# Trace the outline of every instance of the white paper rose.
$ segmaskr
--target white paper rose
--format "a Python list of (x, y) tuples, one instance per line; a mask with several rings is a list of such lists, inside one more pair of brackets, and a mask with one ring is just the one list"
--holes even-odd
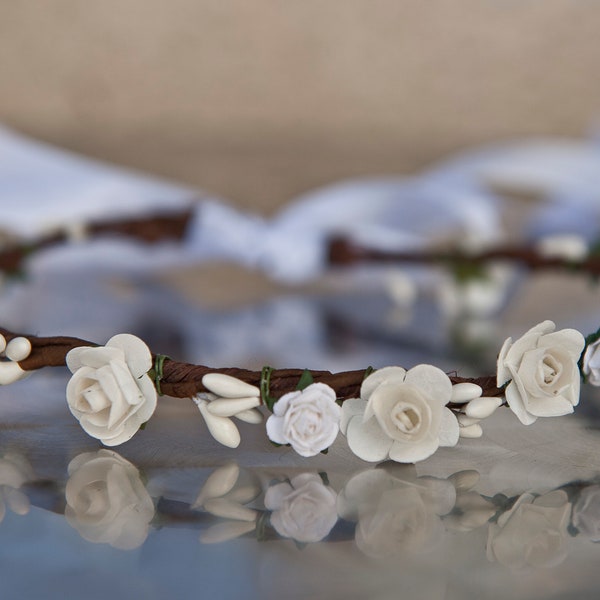
[(336, 404), (336, 394), (330, 386), (320, 383), (313, 383), (301, 391), (290, 392), (284, 395), (275, 402), (272, 415), (268, 418), (266, 425), (267, 434), (270, 440), (279, 444), (290, 444), (297, 453), (304, 457), (314, 456), (323, 450), (327, 449), (334, 441), (338, 434), (341, 411), (340, 407)]
[(583, 373), (586, 377), (589, 383), (595, 386), (600, 386), (600, 338), (588, 346), (584, 355), (583, 362)]
[(120, 549), (131, 549), (139, 547), (147, 537), (150, 522), (155, 512), (153, 502), (142, 482), (137, 468), (115, 452), (103, 449), (97, 452), (79, 454), (68, 466), (69, 477), (65, 491), (66, 501), (65, 516), (70, 525), (75, 528), (84, 539), (96, 543), (105, 543)]
[(538, 417), (562, 416), (573, 412), (579, 401), (580, 381), (580, 372), (577, 364), (585, 343), (581, 333), (573, 329), (565, 329), (555, 332), (555, 324), (551, 321), (544, 321), (531, 329), (514, 343), (510, 337), (504, 342), (498, 358), (497, 384), (499, 388), (510, 381), (505, 391), (506, 402), (523, 424), (528, 425), (536, 421)]
[(103, 444), (111, 447), (128, 441), (152, 415), (156, 407), (157, 393), (148, 372), (152, 366), (152, 359), (150, 351), (144, 342), (135, 336), (128, 334), (119, 334), (110, 339), (105, 347), (80, 347), (72, 349), (67, 355), (66, 362), (73, 375), (67, 386), (67, 402), (72, 413), (78, 420), (83, 429), (91, 436), (101, 440)]
[(264, 502), (267, 509), (273, 511), (271, 515), (271, 523), (279, 535), (301, 542), (318, 542), (327, 536), (338, 520), (336, 505), (336, 499), (337, 495), (331, 487), (325, 485), (319, 475), (312, 473), (304, 473), (294, 477), (290, 481), (277, 484), (269, 488), (266, 492)]
[(377, 371), (365, 379), (361, 388), (361, 398), (348, 400), (342, 406), (341, 430), (347, 437), (350, 449), (359, 457), (366, 461), (377, 462), (388, 458), (401, 463), (414, 463), (430, 457), (440, 446), (455, 446), (459, 437), (459, 426), (456, 418), (446, 405), (451, 399), (452, 385), (447, 375), (439, 369), (430, 365), (419, 365), (407, 371), (400, 367), (387, 367)]
[(530, 493), (521, 495), (510, 510), (501, 515), (496, 523), (491, 523), (488, 530), (487, 551), (488, 559), (512, 568), (537, 567), (552, 567), (558, 565), (566, 558), (568, 551), (568, 527), (571, 508), (566, 491), (556, 490), (538, 497)]

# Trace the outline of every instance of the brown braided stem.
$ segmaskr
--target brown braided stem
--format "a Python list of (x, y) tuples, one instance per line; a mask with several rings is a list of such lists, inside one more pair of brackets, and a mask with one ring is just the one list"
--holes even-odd
[(390, 263), (454, 265), (481, 265), (494, 261), (504, 261), (518, 263), (532, 270), (560, 269), (587, 273), (591, 275), (600, 275), (600, 256), (592, 255), (582, 261), (573, 261), (558, 257), (549, 257), (541, 254), (531, 247), (503, 246), (476, 253), (471, 253), (458, 250), (433, 250), (383, 251), (361, 246), (345, 238), (338, 237), (330, 240), (328, 251), (329, 264), (334, 265), (347, 266), (360, 263)]
[[(184, 212), (154, 215), (149, 217), (126, 219), (115, 221), (88, 223), (86, 227), (89, 237), (123, 236), (147, 243), (153, 243), (170, 239), (182, 239), (193, 214), (191, 209)], [(68, 240), (68, 233), (64, 231), (50, 234), (32, 242), (26, 243), (13, 243), (0, 252), (0, 271), (9, 272), (14, 272), (19, 270), (27, 256), (43, 249), (63, 243)]]
[[(160, 383), (162, 394), (180, 398), (189, 398), (198, 393), (208, 391), (202, 384), (202, 377), (209, 373), (219, 373), (229, 375), (256, 386), (260, 386), (261, 372), (237, 368), (217, 368), (180, 362), (165, 358)], [(0, 327), (0, 333), (6, 338), (7, 342), (16, 337), (25, 337), (31, 342), (32, 350), (30, 356), (18, 363), (24, 370), (34, 370), (50, 366), (62, 366), (66, 364), (66, 355), (73, 348), (83, 346), (97, 346), (97, 344), (77, 338), (60, 336), (52, 337), (40, 337), (18, 334)], [(335, 390), (338, 399), (343, 400), (360, 396), (360, 388), (367, 370), (362, 369), (337, 373), (326, 371), (310, 371), (315, 382), (325, 383)], [(305, 369), (277, 369), (272, 371), (270, 379), (270, 395), (277, 398), (286, 393), (296, 390), (298, 382), (303, 374)], [(484, 396), (503, 396), (503, 388), (496, 387), (496, 376), (468, 378), (451, 375), (450, 379), (454, 384), (467, 382), (474, 383), (482, 387)]]

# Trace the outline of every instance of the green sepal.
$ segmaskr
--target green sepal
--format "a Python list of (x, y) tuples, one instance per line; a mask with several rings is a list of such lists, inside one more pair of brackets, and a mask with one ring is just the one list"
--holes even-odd
[(319, 472), (318, 474), (322, 481), (325, 486), (329, 486), (330, 484), (330, 482), (328, 476), (326, 472), (322, 471), (323, 472)]
[(311, 372), (307, 369), (305, 369), (302, 374), (300, 378), (296, 387), (297, 392), (303, 390), (313, 383), (314, 383), (314, 379)]

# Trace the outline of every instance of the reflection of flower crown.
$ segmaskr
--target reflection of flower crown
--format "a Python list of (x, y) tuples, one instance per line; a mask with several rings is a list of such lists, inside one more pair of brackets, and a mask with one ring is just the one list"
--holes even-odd
[[(284, 538), (293, 540), (300, 550), (308, 543), (354, 540), (360, 553), (376, 558), (394, 560), (439, 549), (447, 532), (467, 534), (472, 531), (487, 531), (486, 555), (489, 560), (513, 568), (556, 566), (567, 557), (572, 537), (597, 542), (600, 535), (600, 486), (597, 478), (566, 483), (555, 489), (505, 494), (495, 488), (493, 496), (477, 491), (480, 476), (477, 470), (463, 470), (444, 478), (417, 475), (414, 468), (386, 463), (339, 478), (322, 471), (289, 472), (280, 470), (243, 468), (232, 461), (209, 472), (193, 503), (164, 496), (164, 482), (160, 485), (161, 495), (157, 496), (156, 481), (146, 484), (146, 476), (116, 452), (104, 450), (80, 453), (70, 461), (65, 487), (35, 477), (29, 463), (20, 455), (8, 454), (0, 459), (0, 494), (18, 514), (27, 514), (31, 495), (32, 504), (63, 513), (68, 523), (90, 542), (107, 544), (124, 550), (137, 548), (145, 542), (151, 528), (186, 524), (200, 529), (200, 541), (205, 544), (222, 543), (239, 537), (254, 538), (259, 542)], [(476, 544), (482, 541), (479, 537), (472, 540)]]
[(0, 349), (4, 357), (0, 365), (0, 384), (11, 383), (42, 367), (67, 365), (73, 374), (67, 386), (68, 407), (87, 433), (111, 447), (129, 440), (153, 415), (159, 394), (193, 399), (213, 437), (225, 446), (238, 447), (241, 435), (231, 417), (250, 423), (261, 423), (263, 416), (258, 407), (264, 406), (273, 413), (266, 422), (267, 437), (276, 445), (289, 445), (304, 458), (328, 451), (341, 429), (353, 453), (366, 461), (377, 462), (389, 458), (397, 462), (412, 463), (428, 458), (441, 446), (455, 446), (460, 438), (474, 438), (482, 436), (481, 421), (506, 404), (526, 426), (540, 417), (567, 415), (579, 404), (580, 378), (594, 385), (600, 385), (600, 332), (585, 338), (574, 329), (555, 330), (554, 322), (544, 321), (516, 341), (507, 338), (499, 354), (496, 376), (466, 378), (447, 374), (435, 366), (420, 364), (408, 370), (400, 367), (371, 368), (339, 373), (265, 367), (258, 372), (234, 368), (217, 369), (178, 362), (161, 355), (153, 355), (143, 341), (130, 334), (115, 335), (104, 347), (76, 338), (22, 336), (0, 328)]

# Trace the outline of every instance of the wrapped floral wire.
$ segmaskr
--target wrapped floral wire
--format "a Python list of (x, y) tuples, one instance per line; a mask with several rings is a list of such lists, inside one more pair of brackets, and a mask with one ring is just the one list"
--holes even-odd
[[(430, 247), (402, 250), (385, 250), (363, 245), (350, 237), (334, 236), (324, 240), (324, 267), (348, 266), (360, 263), (389, 264), (409, 264), (445, 266), (460, 280), (472, 278), (485, 278), (487, 265), (500, 262), (522, 265), (532, 270), (559, 269), (586, 273), (592, 276), (600, 276), (600, 243), (589, 243), (578, 234), (559, 234), (546, 236), (533, 244), (509, 244), (475, 249)], [(193, 218), (194, 209), (183, 211), (149, 215), (145, 217), (95, 221), (65, 225), (33, 239), (12, 238), (0, 248), (0, 272), (20, 273), (28, 257), (37, 252), (70, 241), (79, 241), (109, 236), (124, 237), (148, 243), (154, 243), (166, 240), (183, 240)]]
[(537, 418), (570, 414), (578, 404), (582, 374), (592, 385), (598, 382), (596, 359), (598, 332), (586, 338), (573, 328), (556, 331), (554, 322), (544, 320), (515, 341), (508, 337), (499, 353), (497, 375), (472, 378), (449, 375), (433, 365), (421, 364), (407, 370), (398, 366), (341, 372), (263, 367), (261, 371), (232, 368), (216, 368), (179, 362), (161, 355), (154, 355), (142, 340), (130, 334), (117, 334), (102, 347), (78, 338), (22, 336), (0, 328), (0, 382), (6, 384), (16, 381), (43, 367), (66, 365), (73, 374), (67, 386), (67, 404), (86, 432), (111, 447), (127, 441), (153, 416), (159, 394), (194, 400), (212, 436), (224, 445), (235, 449), (241, 441), (234, 419), (258, 425), (263, 419), (262, 405), (272, 412), (265, 425), (268, 438), (276, 445), (288, 445), (304, 458), (326, 452), (341, 431), (353, 453), (365, 461), (378, 462), (387, 459), (402, 463), (416, 463), (429, 457), (440, 447), (454, 447), (461, 438), (477, 438), (483, 434), (480, 422), (506, 404), (524, 425), (532, 424)]
[(12, 240), (0, 248), (0, 272), (17, 273), (23, 269), (26, 259), (37, 252), (56, 246), (69, 241), (81, 241), (87, 238), (108, 237), (125, 237), (148, 243), (155, 243), (169, 239), (182, 240), (193, 215), (192, 209), (184, 212), (156, 214), (147, 217), (133, 218), (110, 221), (106, 220), (65, 226), (32, 240)]

